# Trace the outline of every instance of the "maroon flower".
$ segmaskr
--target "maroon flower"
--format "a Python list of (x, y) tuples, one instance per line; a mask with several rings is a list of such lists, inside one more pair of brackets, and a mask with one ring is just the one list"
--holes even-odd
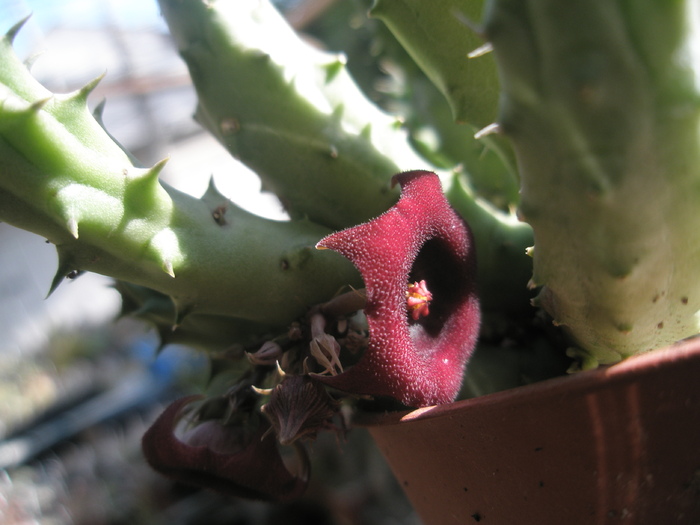
[(317, 244), (317, 248), (331, 248), (351, 260), (362, 274), (366, 288), (366, 314), (370, 335), (368, 347), (358, 363), (343, 373), (333, 376), (315, 376), (319, 381), (343, 391), (396, 398), (406, 405), (416, 407), (451, 402), (459, 393), (464, 369), (475, 344), (479, 329), (480, 313), (476, 291), (476, 266), (473, 238), (466, 224), (449, 205), (443, 194), (438, 175), (424, 171), (412, 171), (396, 175), (391, 182), (401, 184), (402, 196), (395, 206), (374, 220), (327, 236)]
[(204, 421), (178, 438), (174, 433), (187, 405), (199, 396), (191, 396), (177, 400), (166, 409), (144, 435), (142, 442), (142, 449), (149, 464), (159, 473), (186, 484), (211, 489), (225, 494), (263, 500), (283, 500), (296, 498), (302, 494), (308, 482), (308, 460), (302, 448), (298, 448), (305, 471), (298, 477), (291, 474), (284, 464), (273, 433), (268, 431), (271, 427), (265, 418), (259, 416), (252, 425), (225, 425), (215, 420)]

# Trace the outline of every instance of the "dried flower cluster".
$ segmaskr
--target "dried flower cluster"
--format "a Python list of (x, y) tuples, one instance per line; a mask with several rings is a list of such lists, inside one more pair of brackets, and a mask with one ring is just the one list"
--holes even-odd
[[(453, 401), (459, 392), (464, 368), (475, 344), (479, 328), (480, 313), (475, 286), (476, 264), (472, 237), (466, 225), (446, 201), (437, 175), (423, 170), (397, 174), (392, 181), (401, 185), (403, 195), (395, 206), (372, 221), (333, 234), (321, 240), (316, 247), (333, 249), (351, 260), (361, 272), (366, 288), (339, 296), (310, 310), (305, 327), (295, 326), (281, 341), (268, 341), (248, 356), (251, 364), (271, 376), (277, 365), (276, 383), (272, 388), (238, 387), (236, 402), (225, 404), (227, 409), (214, 418), (203, 410), (186, 415), (193, 398), (182, 399), (169, 406), (144, 437), (144, 453), (154, 469), (179, 480), (233, 494), (264, 499), (289, 499), (302, 493), (308, 481), (308, 458), (301, 441), (314, 439), (319, 431), (334, 428), (342, 397), (359, 395), (392, 398), (412, 408)], [(279, 447), (293, 446), (300, 461), (299, 473), (293, 475), (282, 460)], [(362, 308), (369, 332), (368, 339), (351, 315)], [(241, 397), (263, 394), (269, 396), (263, 405), (241, 401)], [(179, 436), (177, 430), (186, 419), (195, 426)]]

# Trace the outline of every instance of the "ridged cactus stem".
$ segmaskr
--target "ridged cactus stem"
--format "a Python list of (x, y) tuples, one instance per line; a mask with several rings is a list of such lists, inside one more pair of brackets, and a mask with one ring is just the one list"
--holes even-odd
[(327, 300), (345, 283), (360, 284), (360, 278), (350, 263), (341, 258), (318, 253), (313, 245), (330, 230), (307, 221), (275, 222), (244, 212), (211, 187), (201, 199), (194, 198), (167, 186), (157, 178), (163, 162), (149, 169), (136, 168), (88, 111), (86, 99), (95, 82), (69, 95), (53, 95), (34, 80), (12, 51), (11, 41), (18, 28), (13, 28), (0, 43), (0, 219), (46, 237), (58, 247), (59, 267), (53, 287), (74, 271), (89, 270), (169, 294), (177, 309), (175, 323), (192, 314), (207, 314), (281, 326), (303, 314), (310, 305)]
[[(199, 97), (197, 118), (227, 149), (259, 174), (264, 187), (276, 193), (293, 216), (304, 216), (334, 229), (352, 226), (378, 216), (389, 208), (399, 195), (390, 190), (390, 178), (397, 170), (425, 168), (429, 164), (415, 153), (397, 119), (384, 113), (366, 99), (347, 72), (343, 57), (319, 51), (302, 41), (267, 1), (240, 0), (235, 2), (160, 0), (161, 9), (182, 55), (188, 66)], [(443, 173), (445, 188), (475, 232), (479, 252), (489, 264), (481, 265), (479, 278), (486, 296), (506, 298), (505, 310), (527, 308), (529, 294), (525, 287), (526, 278), (516, 282), (515, 276), (529, 275), (531, 264), (522, 254), (530, 238), (527, 227), (509, 224), (506, 214), (480, 206), (474, 196), (460, 184), (452, 185), (449, 176)], [(500, 268), (509, 265), (515, 268), (504, 281)], [(495, 111), (495, 95), (491, 92), (489, 96)]]
[(445, 195), (451, 204), (461, 216), (467, 217), (475, 239), (478, 257), (479, 273), (478, 285), (482, 309), (490, 315), (528, 317), (532, 315), (532, 308), (529, 303), (532, 292), (527, 289), (526, 284), (532, 272), (531, 262), (526, 254), (527, 247), (532, 245), (532, 231), (529, 226), (518, 221), (515, 216), (500, 213), (484, 201), (474, 198), (473, 193), (462, 176), (456, 174), (445, 188)]
[(692, 2), (657, 0), (587, 0), (562, 3), (556, 0), (491, 0), (487, 10), (483, 32), (493, 46), (503, 88), (498, 124), (515, 146), (522, 178), (520, 216), (533, 227), (535, 237), (533, 286), (542, 287), (537, 301), (569, 332), (582, 352), (584, 366), (609, 363), (698, 333), (698, 313), (700, 309), (700, 153), (698, 132), (700, 100), (689, 54), (692, 39), (699, 37), (689, 25), (696, 20), (685, 13)]
[[(483, 0), (466, 2), (459, 0), (428, 2), (421, 0), (375, 0), (370, 14), (384, 22), (412, 58), (444, 96), (450, 106), (453, 120), (463, 126), (464, 132), (469, 132), (473, 135), (493, 122), (496, 116), (500, 90), (496, 66), (491, 53), (478, 56), (471, 54), (485, 44), (478, 31), (473, 30), (483, 11)], [(477, 186), (495, 189), (488, 196), (500, 195), (500, 200), (509, 203), (516, 199), (518, 187), (517, 173), (513, 152), (508, 140), (494, 134), (485, 134), (476, 140), (472, 137), (462, 140), (461, 146), (467, 159), (467, 167)], [(489, 170), (489, 164), (468, 159), (468, 150), (476, 148), (490, 150), (498, 155), (500, 170)], [(453, 150), (458, 147), (454, 144), (445, 144)]]
[(348, 227), (381, 214), (398, 200), (398, 191), (390, 189), (389, 178), (398, 171), (424, 166), (425, 162), (410, 147), (399, 120), (382, 112), (364, 96), (346, 71), (344, 56), (320, 51), (304, 43), (268, 1), (241, 0), (234, 2), (160, 0), (161, 9), (181, 54), (187, 64), (199, 98), (196, 118), (234, 155), (259, 174), (264, 187), (278, 196), (292, 217), (305, 217), (334, 229)]
[(375, 0), (370, 12), (372, 16), (381, 19), (395, 35), (402, 45), (445, 96), (452, 110), (455, 120), (481, 128), (489, 124), (496, 114), (499, 91), (499, 85), (496, 68), (492, 57), (487, 55), (481, 60), (470, 60), (467, 55), (483, 44), (482, 38), (468, 27), (469, 20), (479, 20), (482, 13), (484, 0), (466, 2), (454, 1), (426, 2), (422, 0)]

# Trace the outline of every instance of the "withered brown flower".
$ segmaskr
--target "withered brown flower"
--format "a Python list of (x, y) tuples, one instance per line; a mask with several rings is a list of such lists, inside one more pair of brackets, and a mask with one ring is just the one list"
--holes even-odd
[(199, 396), (189, 396), (178, 400), (170, 404), (143, 436), (142, 449), (149, 464), (160, 473), (185, 484), (211, 489), (225, 494), (263, 500), (284, 500), (296, 498), (304, 492), (308, 482), (308, 460), (303, 449), (298, 449), (301, 454), (302, 472), (296, 476), (288, 470), (281, 456), (274, 435), (268, 432), (270, 425), (266, 419), (252, 414), (248, 425), (242, 424), (229, 425), (213, 420), (203, 422), (178, 437), (175, 432), (187, 405), (196, 400)]

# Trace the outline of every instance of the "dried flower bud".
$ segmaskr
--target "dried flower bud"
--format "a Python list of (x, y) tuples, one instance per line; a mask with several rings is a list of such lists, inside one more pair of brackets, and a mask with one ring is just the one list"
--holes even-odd
[(266, 434), (271, 426), (264, 418), (255, 417), (243, 418), (248, 422), (239, 425), (223, 424), (217, 420), (205, 421), (177, 438), (175, 431), (188, 404), (198, 398), (191, 396), (176, 401), (166, 408), (144, 435), (142, 442), (143, 453), (151, 467), (162, 474), (185, 484), (206, 488), (230, 495), (267, 500), (283, 500), (296, 498), (303, 493), (308, 482), (309, 465), (305, 453), (300, 453), (301, 472), (298, 476), (290, 473), (280, 455), (276, 441)]
[(256, 352), (250, 353), (246, 353), (248, 360), (255, 365), (272, 366), (276, 364), (283, 355), (283, 349), (276, 341), (266, 341)]
[(287, 375), (281, 383), (277, 385), (273, 391), (269, 402), (262, 407), (262, 412), (267, 416), (275, 430), (279, 442), (284, 445), (290, 444), (301, 438), (315, 439), (318, 431), (332, 426), (331, 420), (339, 410), (338, 403), (332, 399), (323, 386), (307, 375)]
[(303, 338), (303, 332), (300, 323), (294, 321), (290, 326), (287, 333), (287, 337), (292, 341), (297, 341)]
[(335, 338), (328, 334), (323, 334), (313, 339), (310, 343), (310, 353), (324, 369), (321, 373), (328, 373), (335, 376), (338, 372), (343, 372), (343, 368), (339, 358), (341, 347)]

